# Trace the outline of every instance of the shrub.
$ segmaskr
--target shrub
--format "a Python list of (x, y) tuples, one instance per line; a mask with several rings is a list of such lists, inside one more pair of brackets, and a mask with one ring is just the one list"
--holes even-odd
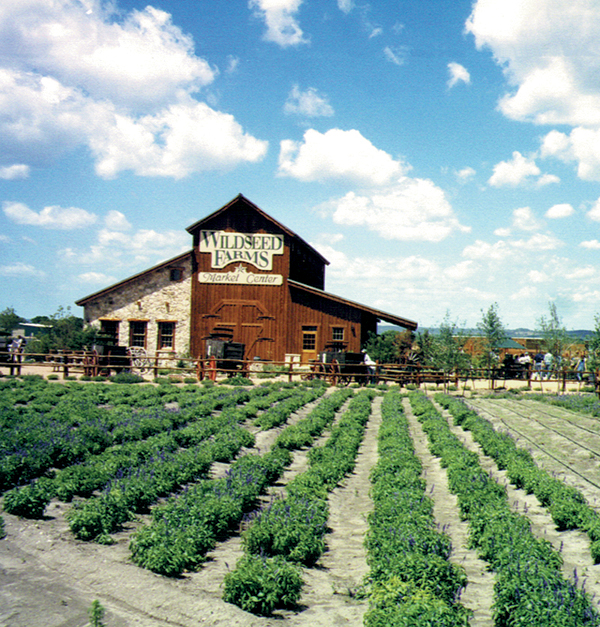
[(239, 386), (249, 386), (254, 385), (252, 381), (248, 378), (242, 375), (236, 375), (225, 379), (220, 383), (226, 385)]
[(14, 488), (5, 494), (4, 501), (4, 510), (11, 514), (27, 518), (37, 519), (43, 517), (44, 511), (51, 499), (52, 495), (44, 481), (39, 481), (19, 488)]
[(294, 607), (299, 600), (303, 583), (300, 569), (296, 566), (287, 562), (282, 557), (267, 558), (254, 555), (246, 555), (238, 561), (235, 570), (226, 575), (224, 581), (224, 600), (235, 605), (248, 612), (263, 615), (269, 615), (277, 608), (287, 608)]
[(145, 382), (144, 378), (139, 375), (129, 372), (121, 372), (109, 377), (109, 380), (114, 383), (133, 384)]

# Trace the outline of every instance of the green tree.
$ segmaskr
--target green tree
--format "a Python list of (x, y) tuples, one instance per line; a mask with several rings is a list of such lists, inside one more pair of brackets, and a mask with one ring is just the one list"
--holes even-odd
[(368, 355), (374, 360), (382, 364), (387, 363), (395, 363), (398, 358), (397, 336), (399, 332), (392, 330), (388, 330), (379, 335), (370, 331), (368, 339), (363, 348), (367, 351)]
[(436, 363), (436, 350), (437, 348), (435, 336), (426, 329), (426, 330), (418, 332), (415, 341), (417, 362), (422, 366), (429, 367), (435, 367)]
[(594, 319), (594, 328), (593, 335), (587, 338), (588, 357), (586, 369), (595, 371), (600, 369), (600, 314), (595, 314)]
[(567, 332), (558, 313), (557, 308), (555, 303), (549, 301), (548, 308), (548, 316), (542, 316), (538, 319), (536, 329), (542, 338), (542, 343), (544, 350), (551, 353), (554, 357), (556, 364), (561, 359), (563, 354), (569, 347), (571, 343)]
[(487, 311), (481, 311), (482, 315), (481, 321), (477, 323), (478, 330), (482, 333), (483, 339), (483, 348), (484, 352), (483, 359), (483, 364), (490, 369), (497, 359), (499, 348), (507, 336), (505, 329), (500, 318), (498, 304), (494, 303), (489, 307)]
[(24, 319), (16, 313), (13, 307), (8, 307), (0, 312), (0, 329), (10, 333), (17, 327), (19, 323), (23, 321)]
[(93, 344), (98, 331), (92, 327), (85, 327), (83, 319), (73, 315), (69, 307), (65, 308), (60, 306), (55, 314), (48, 316), (37, 316), (31, 320), (36, 323), (49, 325), (51, 328), (28, 343), (26, 352), (37, 354), (46, 354), (54, 350), (80, 350)]
[(451, 321), (449, 312), (446, 312), (444, 319), (440, 325), (438, 334), (435, 339), (434, 362), (435, 366), (441, 369), (447, 374), (466, 368), (470, 362), (468, 355), (464, 351), (464, 345), (466, 341), (466, 336), (463, 328), (459, 326), (458, 321)]

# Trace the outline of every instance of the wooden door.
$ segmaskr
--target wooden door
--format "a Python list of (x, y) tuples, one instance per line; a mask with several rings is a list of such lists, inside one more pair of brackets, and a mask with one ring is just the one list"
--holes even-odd
[(302, 363), (307, 363), (311, 360), (316, 360), (318, 357), (317, 349), (318, 345), (318, 327), (315, 325), (304, 325), (302, 328), (302, 353), (301, 357)]
[(274, 356), (274, 318), (268, 312), (262, 304), (257, 301), (234, 301), (222, 300), (208, 316), (209, 324), (209, 333), (218, 331), (225, 328), (231, 330), (231, 341), (245, 344), (245, 358), (250, 360), (256, 357), (268, 360), (272, 360)]

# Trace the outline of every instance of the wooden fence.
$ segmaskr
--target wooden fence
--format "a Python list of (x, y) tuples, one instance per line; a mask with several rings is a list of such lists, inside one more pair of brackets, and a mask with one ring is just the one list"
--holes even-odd
[(176, 355), (169, 351), (159, 351), (151, 355), (132, 349), (125, 349), (118, 354), (99, 355), (96, 351), (57, 351), (49, 354), (13, 353), (0, 353), (0, 373), (4, 367), (9, 375), (17, 376), (29, 370), (32, 366), (39, 370), (60, 374), (64, 378), (76, 375), (91, 377), (104, 377), (121, 372), (130, 372), (154, 379), (162, 375), (211, 380), (235, 376), (265, 377), (282, 376), (290, 380), (323, 380), (332, 385), (342, 386), (354, 383), (362, 385), (370, 383), (396, 383), (403, 387), (410, 386), (420, 387), (427, 384), (434, 384), (446, 388), (453, 386), (458, 389), (485, 380), (491, 390), (505, 387), (508, 381), (522, 381), (523, 385), (533, 389), (545, 382), (557, 384), (557, 391), (566, 391), (568, 383), (593, 386), (600, 394), (600, 373), (567, 369), (540, 374), (529, 367), (514, 377), (499, 369), (472, 369), (450, 372), (446, 372), (416, 365), (378, 364), (373, 372), (363, 365), (346, 366), (338, 363), (325, 363), (314, 361), (310, 363), (236, 360), (196, 359)]

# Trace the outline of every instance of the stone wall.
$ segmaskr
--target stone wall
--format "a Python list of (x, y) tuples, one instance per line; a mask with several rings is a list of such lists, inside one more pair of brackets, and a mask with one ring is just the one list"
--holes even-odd
[[(100, 329), (102, 320), (118, 321), (119, 345), (130, 346), (130, 321), (143, 321), (147, 322), (146, 347), (147, 352), (153, 354), (157, 351), (158, 329), (158, 322), (170, 321), (175, 322), (174, 351), (179, 356), (189, 355), (190, 337), (191, 285), (191, 255), (172, 263), (167, 263), (119, 284), (113, 288), (103, 292), (96, 298), (85, 303), (85, 321)], [(180, 267), (182, 271), (182, 280), (173, 280), (171, 271)]]

